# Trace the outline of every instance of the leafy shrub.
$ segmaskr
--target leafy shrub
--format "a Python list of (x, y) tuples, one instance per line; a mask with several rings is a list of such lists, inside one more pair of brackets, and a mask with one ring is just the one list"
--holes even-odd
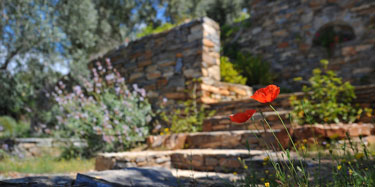
[(153, 34), (159, 33), (170, 29), (176, 26), (176, 24), (166, 23), (160, 26), (156, 27), (155, 27), (151, 24), (145, 27), (141, 32), (137, 34), (137, 37), (140, 38), (148, 35)]
[(86, 141), (88, 145), (84, 153), (90, 155), (98, 151), (117, 151), (126, 150), (132, 147), (136, 143), (144, 140), (149, 131), (147, 124), (151, 119), (153, 114), (151, 110), (151, 106), (145, 98), (146, 94), (145, 89), (140, 89), (137, 85), (133, 84), (133, 91), (130, 91), (126, 85), (124, 80), (117, 71), (113, 69), (109, 60), (106, 60), (106, 68), (102, 67), (101, 63), (97, 63), (97, 67), (92, 69), (93, 77), (93, 81), (83, 80), (83, 86), (74, 86), (72, 92), (68, 92), (63, 83), (59, 81), (59, 87), (56, 88), (55, 98), (59, 105), (58, 109), (60, 113), (57, 117), (59, 126), (56, 136), (79, 138)]
[(10, 138), (23, 137), (27, 137), (29, 133), (30, 127), (29, 123), (28, 122), (24, 122), (22, 121), (18, 122), (14, 119), (12, 117), (6, 116), (0, 116), (0, 138)]
[(245, 84), (246, 82), (246, 78), (240, 75), (238, 71), (235, 69), (234, 69), (233, 65), (229, 60), (229, 58), (224, 56), (220, 58), (220, 72), (222, 81), (231, 83), (240, 84)]
[[(197, 100), (197, 85), (200, 81), (195, 79), (190, 82), (186, 84), (193, 86), (190, 93), (191, 99), (179, 103), (183, 106), (169, 109), (168, 111), (172, 111), (174, 112), (168, 113), (164, 111), (160, 113), (161, 119), (168, 124), (169, 124), (170, 128), (165, 130), (167, 134), (169, 131), (174, 133), (191, 132), (198, 132), (202, 130), (203, 120), (208, 117), (214, 116), (215, 111), (209, 111), (211, 112), (206, 111), (204, 104), (199, 104)], [(164, 105), (160, 108), (164, 109)]]
[(53, 120), (53, 116), (50, 111), (54, 104), (53, 99), (48, 96), (52, 90), (60, 74), (56, 72), (49, 67), (34, 60), (30, 59), (26, 65), (22, 66), (22, 68), (15, 68), (14, 72), (10, 73), (5, 71), (0, 72), (0, 116), (4, 115), (9, 116), (17, 120), (23, 120), (24, 122), (28, 121), (32, 132), (34, 136), (45, 136), (46, 134), (47, 126), (51, 126), (54, 124)]
[(241, 70), (241, 75), (245, 77), (247, 79), (246, 84), (251, 86), (256, 85), (267, 85), (272, 83), (275, 77), (271, 72), (269, 63), (265, 62), (262, 58), (258, 56), (254, 56), (248, 53), (238, 53), (236, 58), (235, 61), (235, 65), (236, 69)]
[(354, 91), (354, 87), (348, 82), (343, 83), (341, 78), (337, 77), (336, 73), (330, 70), (327, 70), (328, 60), (322, 60), (323, 70), (317, 68), (313, 70), (313, 75), (309, 80), (311, 86), (303, 86), (304, 97), (299, 101), (294, 95), (289, 99), (293, 108), (292, 114), (299, 124), (329, 123), (352, 122), (358, 118), (363, 110), (353, 107), (351, 103), (352, 99), (356, 98)]

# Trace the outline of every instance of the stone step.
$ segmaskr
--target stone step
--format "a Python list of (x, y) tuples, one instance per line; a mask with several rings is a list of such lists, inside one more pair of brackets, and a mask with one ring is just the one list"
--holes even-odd
[[(249, 98), (250, 99), (243, 99), (235, 101), (228, 101), (209, 104), (210, 110), (215, 110), (217, 116), (225, 115), (229, 115), (235, 113), (242, 112), (248, 109), (256, 109), (257, 111), (261, 111), (265, 112), (268, 111), (272, 111), (268, 104), (263, 104)], [(375, 107), (375, 98), (372, 94), (375, 90), (375, 85), (367, 85), (363, 86), (355, 86), (355, 93), (357, 97), (352, 102), (361, 106), (362, 107), (366, 107), (371, 108)], [(274, 108), (279, 111), (286, 110), (291, 110), (291, 108), (289, 100), (290, 96), (295, 96), (298, 98), (302, 98), (304, 94), (303, 92), (294, 92), (296, 93), (281, 94), (271, 103)]]
[(228, 181), (232, 181), (240, 179), (243, 176), (231, 173), (212, 172), (208, 171), (200, 171), (181, 169), (171, 169), (172, 174), (177, 178), (180, 179), (196, 179), (199, 181), (206, 179), (208, 181), (220, 181), (224, 180)]
[[(281, 152), (272, 152), (264, 150), (253, 150), (249, 151), (244, 149), (184, 149), (186, 150), (164, 151), (151, 151), (131, 152), (109, 153), (104, 153), (100, 154), (96, 157), (95, 170), (102, 170), (119, 169), (131, 167), (159, 167), (181, 169), (185, 170), (204, 171), (227, 173), (237, 172), (241, 173), (250, 167), (254, 167), (251, 169), (260, 169), (263, 167), (268, 168), (272, 165), (263, 163), (273, 161), (281, 164), (287, 162), (285, 153)], [(298, 160), (296, 155), (292, 153), (290, 158), (293, 160)]]
[[(276, 150), (281, 148), (278, 142), (285, 148), (290, 147), (291, 141), (287, 132), (283, 127), (278, 129), (254, 130), (215, 131), (205, 132), (188, 133), (170, 134), (166, 135), (150, 136), (147, 139), (148, 149), (159, 150), (192, 149), (245, 149), (249, 148), (253, 150), (270, 149)], [(288, 131), (294, 142), (307, 141), (312, 143), (316, 141), (321, 142), (328, 140), (339, 140), (346, 139), (348, 134), (351, 138), (360, 137), (365, 137), (375, 135), (375, 129), (373, 124), (367, 123), (352, 123), (350, 124), (321, 124), (298, 126), (287, 126)]]
[[(262, 115), (258, 112), (254, 114), (253, 119), (250, 119), (248, 122), (244, 123), (235, 123), (230, 121), (229, 115), (214, 116), (203, 121), (203, 132), (214, 131), (239, 130), (249, 130), (264, 129), (264, 125), (268, 130), (268, 126), (264, 123)], [(264, 117), (273, 129), (280, 129), (284, 128), (276, 112), (271, 111), (269, 112), (263, 112)], [(282, 119), (283, 119), (284, 123), (284, 124), (289, 125), (290, 123), (289, 115), (290, 111), (288, 110), (277, 111)]]
[(278, 143), (274, 136), (276, 136), (283, 146), (286, 147), (289, 145), (289, 139), (285, 130), (283, 129), (277, 129), (273, 130), (246, 130), (224, 131), (201, 132), (191, 133), (184, 133), (167, 135), (155, 136), (149, 136), (147, 140), (149, 150), (150, 149), (166, 149), (170, 150), (177, 149), (242, 149), (247, 149), (249, 148), (253, 150), (265, 149), (269, 147), (274, 147), (279, 148)]
[[(260, 103), (252, 99), (241, 99), (243, 100), (231, 101), (221, 102), (217, 103), (209, 104), (209, 109), (211, 110), (215, 110), (216, 112), (215, 116), (216, 115), (220, 116), (221, 115), (229, 115), (235, 113), (242, 112), (249, 109), (254, 109), (258, 111), (268, 112), (273, 111), (268, 104), (266, 104)], [(279, 111), (286, 110), (290, 110), (291, 108), (290, 104), (289, 99), (290, 96), (294, 95), (298, 97), (302, 97), (304, 93), (300, 92), (295, 92), (297, 93), (287, 94), (281, 94), (272, 102), (272, 106), (277, 110)]]
[(286, 138), (286, 133), (282, 130), (276, 129), (278, 130), (266, 130), (268, 131), (260, 130), (247, 130), (225, 131), (202, 132), (194, 133), (189, 133), (186, 139), (185, 144), (185, 148), (192, 149), (246, 149), (258, 150), (265, 149), (269, 146), (277, 146), (276, 138), (275, 140), (273, 133), (283, 142), (290, 142), (285, 140)]

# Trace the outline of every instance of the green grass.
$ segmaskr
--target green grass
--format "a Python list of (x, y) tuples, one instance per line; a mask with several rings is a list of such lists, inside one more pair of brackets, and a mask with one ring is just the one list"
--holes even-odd
[(9, 172), (30, 173), (40, 174), (45, 173), (62, 173), (85, 172), (94, 169), (94, 159), (79, 159), (63, 160), (59, 160), (55, 158), (47, 156), (40, 157), (25, 159), (21, 159), (8, 157), (0, 160), (0, 174), (5, 174)]

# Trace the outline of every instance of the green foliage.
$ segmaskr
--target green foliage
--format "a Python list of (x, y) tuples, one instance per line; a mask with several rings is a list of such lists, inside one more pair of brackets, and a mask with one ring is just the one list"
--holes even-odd
[[(193, 87), (190, 92), (191, 99), (180, 103), (182, 107), (173, 108), (169, 108), (169, 112), (168, 113), (164, 111), (160, 113), (160, 118), (170, 126), (170, 131), (174, 133), (191, 132), (198, 132), (202, 130), (203, 120), (214, 115), (215, 111), (209, 111), (211, 112), (206, 111), (204, 104), (198, 104), (196, 93), (197, 85), (200, 81), (198, 80), (193, 80), (190, 83), (186, 83)], [(164, 106), (161, 106), (162, 110), (164, 109)]]
[(9, 174), (11, 175), (12, 172), (45, 174), (48, 173), (64, 173), (83, 172), (87, 172), (94, 169), (95, 161), (94, 159), (87, 160), (78, 158), (69, 160), (59, 160), (50, 156), (42, 156), (44, 157), (39, 157), (24, 159), (19, 159), (14, 157), (10, 157), (6, 158), (0, 162), (0, 169), (3, 175), (7, 176)]
[(18, 122), (11, 117), (7, 116), (0, 116), (0, 139), (9, 138), (27, 137), (29, 133), (30, 128), (29, 123), (25, 122), (22, 121)]
[(60, 154), (59, 159), (62, 160), (71, 160), (77, 158), (83, 157), (87, 157), (92, 156), (85, 153), (86, 150), (79, 147), (75, 146), (71, 144), (66, 146), (61, 147), (62, 152)]
[(133, 84), (133, 91), (130, 91), (125, 84), (124, 80), (116, 70), (112, 68), (108, 59), (106, 68), (102, 67), (101, 63), (97, 63), (97, 68), (92, 70), (93, 74), (93, 81), (83, 80), (84, 85), (80, 86), (78, 85), (73, 87), (73, 92), (66, 91), (65, 86), (61, 81), (56, 89), (58, 95), (54, 95), (59, 105), (55, 108), (60, 112), (57, 117), (58, 121), (58, 127), (56, 135), (60, 137), (78, 138), (87, 142), (88, 146), (84, 148), (84, 156), (90, 156), (99, 151), (120, 151), (127, 150), (132, 147), (138, 142), (143, 142), (149, 131), (147, 126), (151, 119), (153, 114), (151, 110), (151, 106), (145, 98), (146, 94), (145, 89), (140, 89), (137, 85)]
[(239, 16), (239, 17), (236, 18), (232, 21), (235, 23), (240, 23), (249, 18), (250, 18), (250, 14), (249, 14), (246, 12), (241, 12)]
[(240, 45), (238, 45), (238, 35), (246, 28), (251, 26), (251, 22), (246, 19), (250, 16), (247, 14), (242, 12), (242, 16), (238, 17), (235, 24), (226, 24), (221, 27), (221, 34), (220, 38), (222, 43), (222, 54), (227, 57), (231, 58), (234, 65), (234, 69), (238, 70), (242, 76), (246, 78), (246, 84), (250, 86), (259, 85), (264, 85), (271, 84), (275, 78), (275, 75), (271, 73), (269, 63), (264, 61), (260, 56), (254, 56), (249, 53), (244, 52), (240, 52)]
[(272, 83), (275, 77), (275, 75), (271, 73), (269, 63), (264, 61), (261, 57), (252, 55), (247, 53), (239, 53), (238, 52), (237, 57), (234, 61), (234, 62), (236, 69), (241, 70), (241, 75), (247, 79), (246, 84), (251, 86), (254, 85), (267, 85)]
[[(263, 164), (265, 169), (261, 170), (258, 168), (251, 165), (247, 166), (245, 160), (239, 159), (245, 170), (245, 175), (232, 186), (259, 186), (259, 184), (269, 183), (271, 187), (274, 186), (332, 186), (336, 187), (345, 186), (375, 186), (375, 168), (373, 163), (375, 162), (375, 152), (360, 138), (361, 142), (354, 141), (349, 138), (348, 140), (337, 142), (334, 141), (329, 144), (310, 144), (304, 143), (300, 145), (300, 159), (307, 161), (314, 160), (316, 164), (309, 169), (303, 171), (299, 169), (299, 165), (295, 162), (296, 160), (288, 156), (288, 151), (284, 152), (283, 158), (286, 159), (286, 162), (280, 162), (270, 156), (265, 158)], [(300, 180), (305, 176), (309, 176), (309, 180)], [(272, 151), (267, 154), (272, 155)]]
[(348, 82), (343, 83), (341, 78), (337, 77), (336, 73), (330, 70), (327, 70), (328, 60), (322, 60), (323, 69), (318, 68), (313, 70), (313, 75), (309, 80), (311, 86), (304, 86), (303, 89), (305, 96), (300, 100), (293, 96), (289, 99), (293, 108), (292, 114), (299, 124), (331, 123), (348, 122), (354, 122), (361, 114), (363, 110), (352, 106), (351, 101), (355, 98), (354, 87)]
[[(55, 1), (37, 0), (20, 0), (14, 1), (6, 0), (0, 2), (0, 10), (1, 14), (0, 25), (0, 115), (9, 115), (18, 120), (22, 117), (29, 118), (33, 130), (54, 124), (53, 115), (49, 112), (53, 104), (48, 96), (61, 75), (55, 72), (60, 69), (66, 69), (70, 72), (69, 76), (72, 81), (80, 81), (81, 76), (88, 77), (87, 62), (106, 51), (122, 44), (126, 38), (133, 38), (140, 24), (153, 22), (156, 15), (157, 2), (149, 0), (139, 1), (107, 1), (85, 0), (76, 1), (62, 0)], [(42, 130), (39, 135), (43, 135), (46, 131)]]
[(235, 69), (234, 69), (233, 65), (229, 60), (229, 58), (224, 56), (220, 58), (220, 72), (222, 81), (225, 82), (233, 83), (238, 84), (245, 84), (246, 82), (246, 78), (240, 75), (238, 71)]
[(245, 12), (241, 12), (240, 16), (236, 18), (235, 19), (233, 24), (225, 24), (221, 26), (221, 33), (220, 38), (222, 45), (222, 51), (223, 55), (228, 57), (231, 59), (236, 59), (238, 55), (240, 49), (240, 45), (238, 44), (238, 40), (241, 33), (251, 26), (251, 22), (247, 19), (251, 16), (249, 14)]
[(49, 97), (49, 93), (53, 90), (53, 87), (60, 74), (52, 70), (51, 67), (43, 65), (37, 60), (30, 59), (29, 63), (21, 69), (16, 69), (13, 74), (6, 72), (0, 73), (0, 95), (3, 99), (0, 100), (0, 115), (6, 115), (11, 116), (16, 119), (20, 119), (31, 122), (29, 123), (35, 135), (46, 135), (47, 127), (53, 124), (53, 117), (50, 111), (53, 104), (53, 99)]
[(78, 61), (85, 63), (91, 56), (117, 46), (123, 42), (126, 37), (129, 37), (131, 32), (137, 31), (137, 24), (142, 23), (150, 23), (154, 21), (156, 14), (156, 2), (150, 0), (138, 1), (106, 1), (84, 0), (75, 2), (67, 0), (52, 1), (36, 0), (20, 0), (18, 1), (1, 1), (0, 8), (2, 15), (0, 26), (0, 36), (1, 46), (4, 46), (6, 50), (1, 51), (4, 56), (4, 61), (0, 62), (1, 69), (7, 69), (9, 62), (19, 55), (34, 54), (41, 55), (46, 64), (55, 64), (54, 57), (61, 56), (65, 57), (65, 60), (73, 60), (74, 64)]
[(146, 27), (141, 31), (137, 34), (137, 36), (138, 38), (152, 34), (154, 34), (166, 31), (176, 26), (177, 24), (166, 23), (162, 25), (155, 28), (153, 28), (155, 27), (151, 24)]
[(207, 16), (218, 22), (221, 25), (233, 23), (234, 20), (242, 16), (242, 11), (243, 13), (244, 8), (247, 8), (246, 1), (244, 0), (235, 0), (237, 1), (229, 0), (188, 0), (190, 1), (182, 0), (163, 0), (162, 3), (167, 3), (165, 14), (167, 21), (172, 23), (176, 23), (187, 18), (194, 18), (198, 17)]

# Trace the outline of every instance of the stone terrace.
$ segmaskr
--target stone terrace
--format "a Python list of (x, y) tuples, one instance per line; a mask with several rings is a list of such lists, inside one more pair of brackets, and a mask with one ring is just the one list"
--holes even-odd
[[(118, 168), (160, 166), (171, 169), (177, 169), (220, 172), (226, 173), (236, 171), (242, 172), (244, 168), (243, 163), (247, 163), (250, 167), (259, 169), (271, 165), (263, 165), (263, 159), (269, 157), (276, 162), (283, 163), (285, 159), (279, 151), (281, 148), (290, 148), (291, 141), (288, 136), (289, 133), (295, 141), (318, 139), (323, 140), (333, 138), (344, 139), (347, 132), (352, 138), (364, 137), (365, 141), (374, 139), (375, 130), (369, 118), (361, 118), (359, 123), (352, 124), (306, 125), (302, 127), (295, 127), (289, 123), (289, 114), (291, 110), (288, 98), (292, 95), (302, 97), (304, 93), (280, 94), (272, 104), (277, 108), (278, 112), (287, 125), (287, 130), (282, 126), (276, 112), (272, 111), (269, 106), (261, 104), (249, 99), (253, 91), (251, 87), (220, 82), (219, 55), (220, 44), (218, 24), (207, 18), (202, 18), (179, 26), (169, 31), (145, 37), (130, 43), (127, 47), (121, 47), (109, 53), (102, 58), (110, 58), (114, 65), (128, 81), (128, 83), (135, 83), (147, 89), (152, 102), (157, 105), (163, 97), (169, 98), (168, 105), (175, 105), (177, 100), (184, 100), (189, 98), (184, 89), (192, 89), (185, 84), (194, 78), (199, 78), (203, 81), (198, 84), (198, 98), (204, 103), (209, 104), (209, 109), (217, 111), (216, 115), (204, 121), (203, 132), (174, 134), (155, 136), (149, 136), (147, 139), (148, 149), (143, 151), (115, 153), (101, 153), (96, 159), (96, 170), (103, 170)], [(243, 111), (247, 109), (255, 109), (262, 112), (273, 129), (265, 128), (259, 111), (254, 117), (254, 121), (242, 124), (231, 123), (228, 116), (233, 113)], [(372, 94), (375, 90), (375, 85), (356, 87), (357, 99), (353, 102), (365, 107), (375, 107), (375, 99)], [(292, 159), (301, 161), (309, 167), (315, 164), (312, 160), (302, 160), (296, 155), (292, 155)]]

